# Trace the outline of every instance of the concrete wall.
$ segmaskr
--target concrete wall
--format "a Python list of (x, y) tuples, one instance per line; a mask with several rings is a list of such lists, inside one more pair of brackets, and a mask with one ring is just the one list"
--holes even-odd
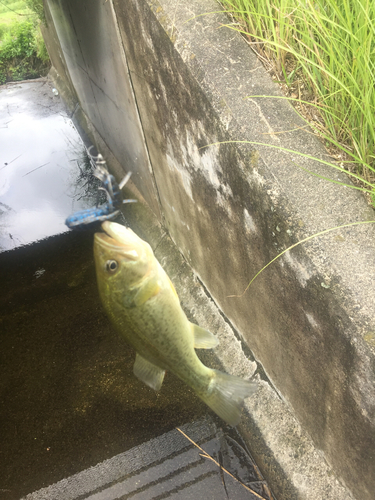
[[(250, 349), (259, 365), (342, 480), (359, 500), (372, 499), (375, 488), (375, 277), (375, 231), (372, 225), (337, 230), (289, 251), (260, 275), (242, 297), (229, 297), (243, 292), (250, 280), (265, 264), (290, 245), (316, 232), (350, 222), (375, 219), (374, 212), (357, 191), (319, 180), (300, 169), (298, 165), (336, 180), (348, 181), (342, 174), (292, 153), (286, 153), (272, 147), (290, 148), (329, 161), (326, 153), (288, 103), (279, 99), (250, 97), (280, 95), (279, 91), (240, 35), (221, 26), (229, 21), (223, 14), (198, 15), (221, 10), (215, 2), (199, 0), (161, 1), (132, 0), (94, 1), (48, 0), (47, 44), (55, 67), (65, 67), (76, 93), (80, 107), (92, 128), (123, 168), (134, 172), (134, 183), (223, 313), (236, 330), (245, 347)], [(253, 141), (269, 145), (238, 146), (231, 144), (205, 146), (232, 139)], [(257, 402), (256, 397), (246, 405), (256, 421)], [(55, 28), (60, 47), (52, 36)], [(296, 446), (295, 454), (303, 452)]]
[(101, 2), (77, 2), (73, 11), (69, 2), (62, 0), (53, 0), (48, 3), (47, 17), (51, 22), (59, 40), (61, 53), (57, 55), (52, 55), (54, 67), (62, 72), (61, 63), (63, 59), (82, 110), (116, 157), (120, 158), (126, 169), (134, 172), (133, 178), (141, 188), (142, 193), (154, 211), (160, 216), (153, 176), (144, 143), (142, 131), (133, 98), (133, 94), (123, 53), (119, 48), (121, 41), (118, 37), (112, 9)]

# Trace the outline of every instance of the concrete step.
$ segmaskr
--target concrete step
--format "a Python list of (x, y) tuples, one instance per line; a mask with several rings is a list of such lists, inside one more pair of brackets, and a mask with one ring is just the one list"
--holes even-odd
[[(160, 500), (166, 498), (189, 500), (200, 497), (217, 500), (226, 499), (251, 500), (261, 498), (271, 498), (264, 492), (268, 489), (264, 484), (250, 456), (238, 442), (220, 429), (209, 417), (180, 427), (182, 431), (201, 447), (200, 449), (192, 443), (181, 433), (175, 429), (63, 480), (26, 496), (23, 500), (73, 500), (77, 499), (102, 500), (111, 500), (129, 498), (133, 500)], [(204, 451), (238, 479), (237, 481), (211, 460), (203, 456)], [(255, 490), (253, 494), (249, 489)]]

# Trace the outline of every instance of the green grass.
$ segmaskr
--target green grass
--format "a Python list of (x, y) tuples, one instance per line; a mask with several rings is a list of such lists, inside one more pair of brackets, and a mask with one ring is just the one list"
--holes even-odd
[(36, 15), (27, 7), (27, 4), (22, 0), (1, 0), (0, 5), (0, 22), (5, 23), (11, 23), (16, 20), (19, 21), (23, 20), (27, 17)]
[(49, 68), (49, 57), (38, 25), (40, 20), (43, 19), (43, 4), (42, 0), (28, 0), (24, 1), (18, 0), (0, 0), (0, 84), (8, 81), (35, 78), (45, 74)]
[[(272, 66), (275, 79), (284, 84), (286, 94), (299, 103), (308, 102), (313, 103), (314, 114), (310, 111), (313, 106), (305, 105), (305, 115), (312, 126), (339, 157), (343, 168), (354, 171), (371, 185), (373, 206), (375, 204), (375, 0), (221, 0), (227, 11), (231, 12), (238, 22), (227, 26), (242, 32), (260, 53), (267, 58)], [(319, 110), (318, 119), (311, 118)]]
[(26, 5), (25, 1), (21, 0), (1, 0), (0, 7), (0, 43), (9, 31), (13, 23), (17, 22), (21, 22), (30, 19), (30, 18), (35, 19), (35, 14)]
[(14, 11), (17, 13), (27, 8), (26, 4), (24, 0), (1, 0), (0, 5), (0, 14), (9, 12)]

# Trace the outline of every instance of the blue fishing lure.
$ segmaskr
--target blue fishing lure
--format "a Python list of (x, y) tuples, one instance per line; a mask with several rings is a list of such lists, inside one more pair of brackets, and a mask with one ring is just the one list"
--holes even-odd
[(75, 230), (89, 230), (94, 229), (104, 221), (115, 218), (120, 212), (120, 208), (123, 203), (131, 203), (138, 200), (128, 199), (123, 200), (121, 190), (125, 186), (131, 175), (130, 171), (118, 185), (114, 176), (109, 173), (106, 167), (106, 162), (100, 153), (96, 158), (92, 157), (96, 167), (93, 174), (102, 182), (103, 187), (98, 188), (105, 191), (107, 199), (107, 203), (99, 206), (76, 212), (68, 217), (65, 221), (66, 226), (70, 229)]

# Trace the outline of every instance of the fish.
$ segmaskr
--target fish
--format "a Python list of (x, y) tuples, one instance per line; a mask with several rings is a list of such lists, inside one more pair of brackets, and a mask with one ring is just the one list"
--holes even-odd
[(182, 308), (174, 286), (155, 256), (150, 245), (129, 228), (108, 220), (102, 223), (102, 232), (96, 232), (94, 236), (94, 256), (98, 288), (101, 301), (112, 324), (116, 329), (136, 351), (136, 356), (133, 371), (136, 377), (158, 392), (161, 388), (166, 370), (173, 373), (194, 390), (197, 395), (218, 415), (229, 424), (234, 426), (240, 421), (242, 405), (245, 398), (252, 395), (257, 390), (257, 383), (239, 378), (205, 366), (197, 356), (195, 349), (204, 349), (215, 348), (219, 343), (217, 338), (212, 333), (196, 324), (190, 322)]

